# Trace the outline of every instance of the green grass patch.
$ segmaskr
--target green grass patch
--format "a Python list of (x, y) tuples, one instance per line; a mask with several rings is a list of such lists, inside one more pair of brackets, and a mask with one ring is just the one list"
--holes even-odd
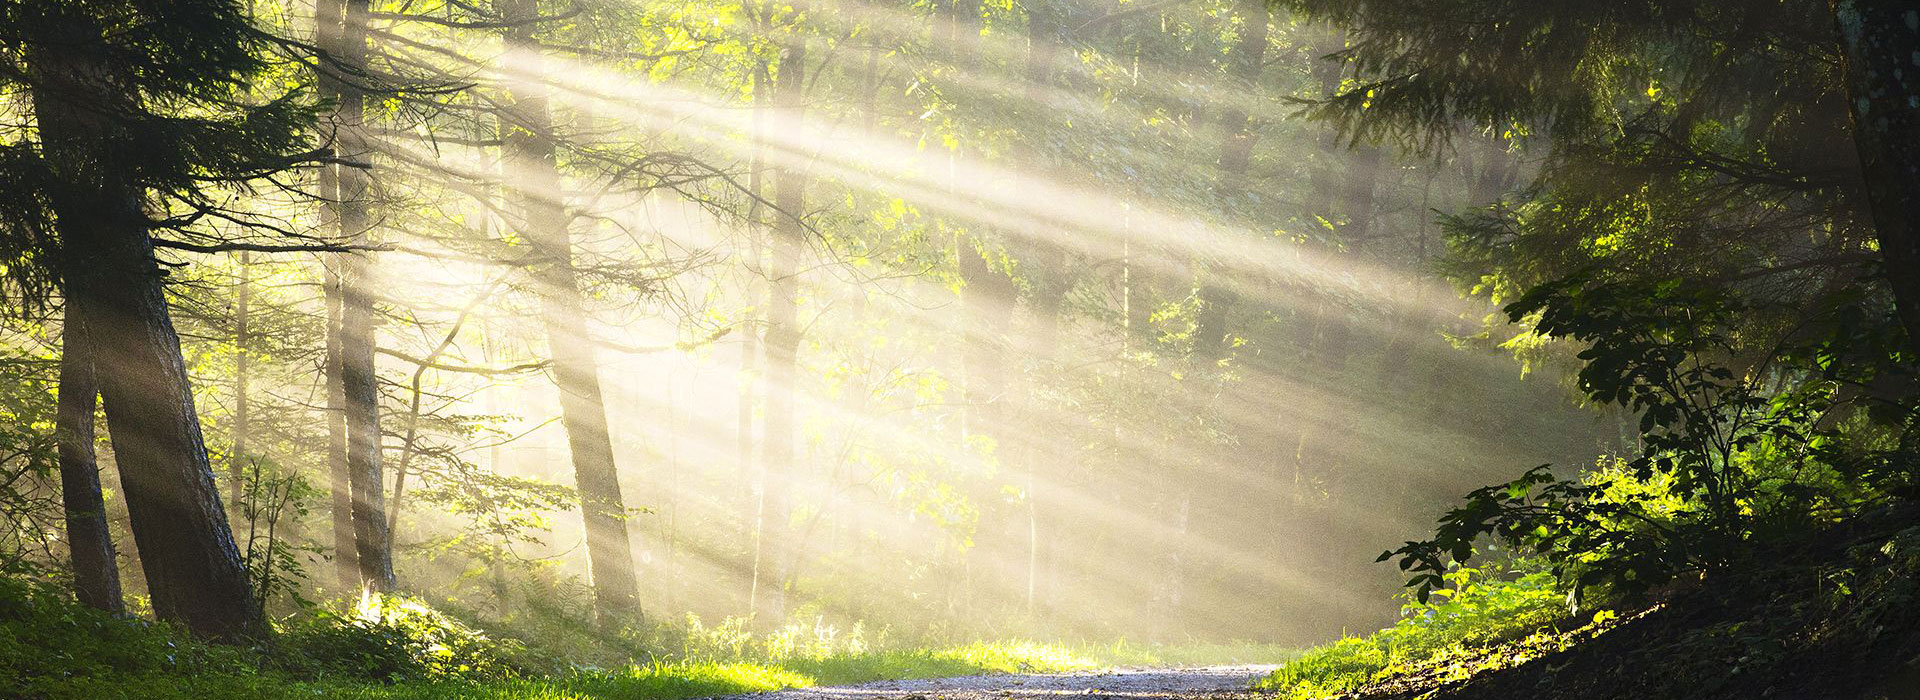
[(737, 624), (681, 637), (668, 655), (656, 647), (635, 646), (629, 654), (662, 660), (604, 668), (551, 666), (516, 639), (492, 636), (415, 599), (370, 597), (284, 623), (272, 642), (247, 648), (204, 644), (167, 625), (113, 617), (81, 606), (45, 584), (0, 577), (0, 697), (36, 700), (258, 700), (333, 699), (356, 700), (672, 700), (831, 684), (991, 673), (1052, 672), (1092, 669), (1098, 665), (1064, 647), (1023, 641), (983, 642), (940, 648), (883, 648), (854, 629), (842, 634), (823, 623), (789, 624), (760, 639)]
[(946, 649), (904, 650), (789, 660), (777, 666), (753, 663), (675, 662), (644, 665), (621, 670), (582, 670), (557, 676), (486, 679), (441, 678), (384, 683), (356, 678), (327, 678), (301, 681), (276, 672), (256, 672), (244, 666), (205, 670), (192, 675), (152, 672), (129, 674), (104, 673), (62, 678), (42, 677), (32, 683), (13, 687), (19, 697), (52, 700), (107, 700), (121, 698), (236, 700), (293, 700), (301, 698), (353, 700), (665, 700), (768, 691), (817, 685), (1006, 672), (1053, 672), (1094, 668), (1092, 663), (1079, 660), (1058, 647), (1018, 642), (1014, 643), (982, 643)]
[(386, 684), (351, 679), (298, 681), (274, 674), (211, 673), (192, 676), (153, 674), (125, 677), (97, 676), (40, 684), (19, 697), (53, 700), (111, 700), (140, 698), (158, 700), (614, 700), (638, 699), (665, 700), (776, 690), (811, 685), (811, 679), (791, 671), (752, 664), (679, 663), (637, 667), (619, 672), (580, 672), (553, 678), (513, 678), (481, 681), (453, 679), (414, 681)]
[(1098, 663), (1079, 657), (1064, 647), (1021, 641), (1006, 642), (978, 642), (962, 646), (934, 649), (900, 650), (794, 658), (783, 661), (780, 665), (807, 675), (822, 685), (835, 685), (893, 679), (929, 678), (994, 673), (1034, 673), (1088, 670), (1099, 667)]
[(1543, 644), (1556, 632), (1554, 625), (1565, 618), (1565, 607), (1550, 574), (1535, 571), (1512, 579), (1487, 577), (1479, 570), (1461, 569), (1449, 574), (1450, 589), (1435, 591), (1432, 602), (1407, 606), (1399, 623), (1367, 637), (1351, 637), (1307, 651), (1255, 684), (1258, 689), (1269, 691), (1286, 700), (1315, 700), (1339, 696), (1397, 676), (1471, 673), (1482, 661), (1477, 651), (1539, 635)]

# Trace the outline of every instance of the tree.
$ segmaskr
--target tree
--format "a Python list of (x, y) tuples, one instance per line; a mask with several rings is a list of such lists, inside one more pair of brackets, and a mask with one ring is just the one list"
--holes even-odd
[(627, 509), (619, 481), (593, 346), (572, 261), (573, 249), (562, 181), (556, 161), (559, 156), (535, 32), (539, 17), (537, 0), (503, 0), (495, 6), (506, 29), (506, 47), (517, 54), (508, 87), (511, 97), (499, 119), (510, 178), (519, 183), (516, 207), (520, 225), (530, 241), (536, 261), (531, 272), (542, 299), (543, 319), (585, 526), (596, 611), (602, 624), (640, 624), (638, 584), (627, 525)]
[(1912, 214), (1920, 205), (1920, 97), (1920, 78), (1916, 78), (1915, 56), (1920, 56), (1920, 28), (1916, 28), (1912, 4), (1885, 0), (1844, 0), (1831, 3), (1846, 69), (1845, 93), (1850, 110), (1852, 135), (1866, 184), (1867, 195), (1885, 263), (1884, 274), (1893, 292), (1911, 353), (1920, 358), (1920, 273), (1920, 232), (1916, 232)]
[[(362, 587), (353, 518), (354, 498), (347, 456), (348, 431), (342, 348), (344, 344), (340, 325), (343, 297), (342, 282), (338, 264), (327, 264), (324, 274), (323, 289), (325, 301), (325, 344), (322, 375), (327, 431), (327, 459), (333, 558), (337, 584), (343, 592)], [(341, 210), (358, 205), (342, 199), (340, 185), (341, 163), (323, 163), (316, 177), (315, 196), (320, 200), (322, 228), (347, 233)], [(341, 56), (346, 6), (345, 0), (321, 0), (315, 5), (313, 34), (316, 46), (327, 56)], [(344, 91), (354, 89), (346, 83), (361, 76), (347, 74), (343, 58), (318, 64), (317, 96), (338, 106)]]
[[(349, 510), (358, 585), (377, 591), (391, 591), (395, 585), (390, 538), (386, 530), (382, 434), (379, 419), (379, 386), (374, 357), (377, 341), (374, 268), (364, 252), (339, 254), (337, 261), (337, 340), (328, 365), (337, 371), (344, 434), (344, 470), (351, 499)], [(369, 243), (373, 236), (371, 159), (373, 152), (365, 131), (369, 44), (369, 0), (322, 0), (322, 4), (338, 4), (316, 14), (316, 22), (341, 18), (339, 27), (316, 27), (316, 36), (331, 43), (321, 47), (331, 61), (328, 91), (335, 97), (336, 140), (343, 160), (333, 165), (332, 183), (337, 189), (331, 217), (338, 227), (340, 240), (357, 244)]]
[[(205, 183), (235, 182), (284, 169), (297, 162), (312, 114), (288, 96), (253, 106), (227, 98), (243, 93), (249, 77), (266, 66), (261, 38), (248, 30), (248, 18), (236, 2), (208, 0), (176, 3), (37, 3), (0, 7), (21, 27), (25, 72), (10, 77), (29, 86), (47, 175), (45, 194), (59, 233), (59, 271), (70, 309), (81, 309), (84, 351), (99, 387), (155, 612), (204, 636), (230, 639), (259, 634), (262, 622), (221, 506), (168, 307), (150, 230), (196, 217), (157, 222), (147, 214), (156, 201), (203, 215), (222, 211)], [(156, 113), (156, 103), (174, 107), (179, 103), (203, 105), (212, 116), (195, 118)], [(84, 403), (76, 386), (74, 411)]]
[[(1461, 0), (1406, 9), (1365, 2), (1302, 2), (1353, 31), (1353, 47), (1340, 56), (1358, 73), (1352, 86), (1314, 109), (1356, 138), (1386, 138), (1428, 156), (1444, 152), (1464, 134), (1493, 133), (1544, 156), (1534, 183), (1502, 201), (1445, 217), (1451, 271), (1464, 286), (1506, 305), (1507, 316), (1540, 336), (1578, 345), (1579, 387), (1594, 403), (1617, 405), (1638, 419), (1637, 448), (1624, 469), (1565, 479), (1539, 468), (1508, 484), (1477, 491), (1445, 518), (1435, 538), (1396, 549), (1415, 586), (1430, 590), (1441, 568), (1472, 555), (1475, 538), (1492, 533), (1548, 553), (1567, 586), (1602, 584), (1628, 594), (1690, 570), (1720, 571), (1815, 515), (1852, 514), (1912, 491), (1913, 377), (1911, 247), (1899, 202), (1911, 201), (1915, 171), (1908, 157), (1914, 110), (1892, 64), (1909, 60), (1916, 45), (1909, 10), (1874, 4), (1726, 0), (1691, 3), (1519, 3)], [(1845, 77), (1826, 67), (1845, 57)], [(1683, 505), (1653, 508), (1660, 497)]]
[(57, 415), (59, 466), (67, 539), (70, 545), (77, 598), (84, 604), (119, 615), (125, 609), (114, 544), (111, 538), (95, 452), (98, 387), (91, 355), (92, 347), (85, 335), (86, 313), (83, 305), (70, 301), (64, 321)]

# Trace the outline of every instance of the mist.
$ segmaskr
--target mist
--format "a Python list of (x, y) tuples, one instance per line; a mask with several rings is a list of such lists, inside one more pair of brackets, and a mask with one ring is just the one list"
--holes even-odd
[[(212, 468), (241, 548), (277, 542), (284, 586), (268, 607), (369, 589), (405, 592), (483, 616), (588, 615), (623, 621), (815, 620), (909, 637), (1314, 643), (1392, 623), (1403, 575), (1374, 555), (1424, 534), (1460, 493), (1542, 463), (1574, 469), (1631, 444), (1617, 414), (1579, 406), (1566, 352), (1506, 323), (1501, 296), (1452, 263), (1442, 214), (1497, 205), (1535, 167), (1524, 137), (1462, 126), (1448, 149), (1420, 155), (1308, 113), (1351, 81), (1344, 32), (1264, 2), (999, 4), (502, 2), (489, 15), (458, 3), (349, 4), (344, 33), (315, 32), (314, 6), (276, 3), (255, 16), (261, 28), (298, 41), (279, 71), (312, 71), (326, 158), (207, 204), (152, 199), (155, 216), (195, 217), (158, 249)], [(13, 329), (16, 348), (56, 346), (58, 321)], [(107, 499), (113, 527), (128, 528), (126, 507)]]

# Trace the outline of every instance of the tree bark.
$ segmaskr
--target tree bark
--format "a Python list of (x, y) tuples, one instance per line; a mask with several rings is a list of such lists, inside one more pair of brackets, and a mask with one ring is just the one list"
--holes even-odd
[(250, 254), (242, 250), (238, 255), (238, 275), (235, 311), (235, 373), (233, 421), (230, 453), (228, 458), (230, 505), (238, 506), (243, 494), (250, 424), (249, 405), (249, 356), (248, 352), (251, 294), (249, 274)]
[[(327, 455), (330, 495), (330, 510), (334, 540), (334, 561), (338, 585), (342, 593), (354, 591), (362, 587), (352, 514), (353, 504), (352, 478), (347, 459), (346, 405), (342, 361), (341, 313), (343, 308), (341, 282), (334, 261), (325, 271), (324, 288), (326, 311), (326, 343), (324, 373), (328, 435)], [(336, 197), (338, 189), (323, 182), (320, 190), (333, 192)], [(332, 174), (323, 169), (322, 180), (332, 180)]]
[[(340, 269), (339, 374), (346, 432), (345, 463), (352, 499), (350, 510), (359, 585), (381, 593), (395, 589), (395, 578), (386, 527), (378, 380), (375, 359), (377, 328), (373, 289), (377, 286), (372, 261), (363, 253), (342, 253), (337, 260)], [(339, 151), (347, 161), (369, 163), (372, 153), (363, 131), (366, 94), (362, 83), (367, 66), (369, 0), (344, 0), (337, 56), (343, 69), (360, 74), (334, 83), (338, 91), (337, 115)], [(371, 204), (372, 177), (365, 167), (337, 166), (336, 175), (339, 191), (337, 211), (340, 238), (345, 241), (364, 244), (374, 240)]]
[(69, 298), (66, 308), (57, 402), (58, 454), (67, 539), (70, 549), (77, 599), (83, 604), (118, 615), (125, 612), (116, 554), (109, 531), (95, 450), (95, 414), (98, 391), (91, 354), (92, 348), (84, 333), (87, 322), (84, 304)]
[(250, 582), (230, 532), (203, 440), (184, 362), (163, 289), (163, 272), (156, 263), (140, 186), (129, 178), (132, 168), (121, 161), (143, 135), (128, 129), (123, 116), (140, 113), (136, 93), (114, 74), (116, 67), (99, 58), (97, 27), (72, 26), (66, 36), (48, 37), (27, 60), (37, 78), (32, 95), (43, 151), (56, 181), (50, 197), (62, 239), (66, 295), (86, 309), (85, 336), (106, 414), (134, 535), (156, 616), (181, 623), (202, 637), (232, 640), (254, 637), (264, 631)]
[(1845, 73), (1856, 148), (1866, 182), (1866, 190), (1880, 244), (1885, 276), (1894, 294), (1898, 316), (1906, 332), (1908, 350), (1920, 357), (1920, 232), (1915, 232), (1914, 215), (1920, 208), (1920, 12), (1907, 0), (1835, 0), (1831, 3), (1845, 65)]
[[(346, 404), (342, 363), (344, 339), (341, 330), (343, 293), (339, 269), (344, 256), (334, 256), (326, 265), (323, 284), (326, 315), (326, 343), (323, 372), (328, 435), (327, 456), (330, 496), (330, 509), (334, 538), (334, 565), (341, 592), (352, 591), (361, 587), (359, 567), (352, 515), (353, 504), (352, 479), (347, 460)], [(341, 50), (345, 0), (317, 0), (315, 12), (315, 44), (337, 59)], [(317, 174), (316, 193), (321, 205), (321, 230), (339, 232), (343, 203), (340, 197), (339, 173), (343, 165), (326, 163)], [(321, 100), (338, 102), (343, 88), (342, 66), (324, 61), (319, 64), (318, 92)]]
[(627, 515), (611, 441), (595, 355), (571, 257), (570, 218), (561, 201), (561, 180), (556, 161), (558, 147), (549, 110), (549, 89), (543, 82), (534, 33), (538, 0), (502, 0), (496, 5), (504, 22), (511, 25), (505, 36), (507, 48), (520, 52), (509, 85), (512, 95), (502, 120), (503, 140), (510, 181), (521, 183), (517, 214), (538, 261), (532, 273), (542, 295), (544, 324), (581, 503), (597, 617), (603, 625), (640, 625), (642, 621)]

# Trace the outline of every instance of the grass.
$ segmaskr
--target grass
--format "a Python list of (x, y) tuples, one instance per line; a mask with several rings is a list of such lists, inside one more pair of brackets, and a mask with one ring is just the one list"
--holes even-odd
[(600, 700), (651, 699), (666, 700), (775, 690), (813, 685), (815, 679), (789, 670), (755, 664), (682, 662), (633, 667), (624, 671), (583, 671), (560, 677), (482, 681), (453, 681), (410, 683), (384, 686), (362, 684), (310, 683), (293, 685), (277, 698), (309, 697), (350, 700)]
[(1277, 661), (1293, 652), (1270, 645), (1230, 644), (1137, 645), (1125, 643), (1071, 646), (1023, 641), (1002, 641), (928, 647), (900, 645), (857, 624), (842, 630), (820, 619), (793, 622), (761, 635), (743, 620), (729, 619), (711, 627), (696, 620), (605, 636), (586, 645), (574, 634), (540, 636), (540, 645), (474, 628), (453, 615), (415, 599), (367, 596), (282, 621), (272, 643), (254, 649), (204, 644), (167, 625), (117, 618), (77, 605), (62, 592), (44, 583), (0, 576), (0, 697), (42, 700), (230, 700), (668, 700), (875, 681), (1001, 673), (1041, 673), (1092, 670), (1115, 665), (1187, 665)]
[[(1257, 683), (1257, 689), (1272, 692), (1282, 700), (1315, 700), (1340, 696), (1392, 679), (1473, 672), (1483, 663), (1485, 649), (1511, 644), (1515, 657), (1529, 655), (1527, 650), (1552, 645), (1559, 632), (1555, 626), (1565, 618), (1565, 609), (1550, 575), (1539, 571), (1514, 578), (1488, 577), (1479, 570), (1463, 569), (1449, 574), (1452, 589), (1436, 592), (1432, 603), (1409, 605), (1397, 625), (1365, 637), (1351, 637), (1306, 651)], [(1524, 658), (1504, 658), (1493, 663), (1518, 662)]]
[(1094, 665), (1074, 659), (1061, 648), (1027, 643), (981, 643), (948, 649), (905, 650), (791, 660), (778, 665), (740, 662), (665, 662), (619, 670), (580, 670), (550, 677), (415, 680), (386, 684), (359, 679), (296, 680), (280, 674), (237, 667), (189, 674), (150, 672), (131, 674), (98, 674), (65, 678), (46, 678), (12, 689), (22, 697), (50, 700), (189, 699), (295, 700), (300, 698), (354, 700), (669, 700), (889, 679), (904, 679), (1000, 672), (1081, 670)]
[(806, 675), (821, 685), (836, 685), (890, 679), (925, 678), (993, 673), (1060, 672), (1095, 669), (1101, 665), (1080, 657), (1063, 647), (1023, 641), (981, 642), (949, 648), (901, 650), (795, 658), (781, 662), (781, 666)]
[(1097, 666), (1060, 646), (1023, 642), (984, 642), (941, 648), (876, 648), (857, 634), (836, 635), (826, 626), (788, 625), (760, 642), (733, 644), (728, 658), (681, 658), (607, 669), (530, 665), (526, 660), (540, 657), (515, 640), (494, 638), (416, 600), (372, 598), (285, 624), (269, 647), (249, 649), (199, 643), (169, 626), (116, 618), (78, 605), (50, 586), (0, 577), (0, 697), (40, 700), (302, 700), (673, 700), (829, 684), (1002, 672), (1048, 672), (1088, 669)]

